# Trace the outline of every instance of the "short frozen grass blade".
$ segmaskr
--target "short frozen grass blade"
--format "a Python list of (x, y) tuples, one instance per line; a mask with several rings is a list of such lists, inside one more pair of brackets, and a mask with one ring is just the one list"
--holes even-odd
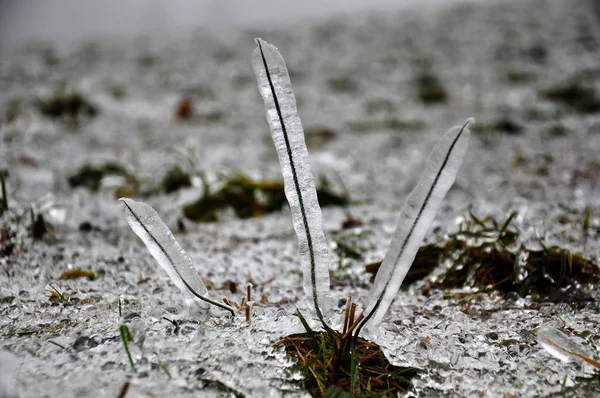
[(160, 218), (155, 210), (150, 206), (142, 202), (137, 202), (128, 198), (118, 199), (124, 203), (128, 222), (132, 229), (144, 243), (151, 254), (170, 277), (175, 285), (182, 291), (188, 304), (195, 302), (202, 308), (207, 309), (209, 303), (227, 310), (233, 314), (233, 309), (208, 298), (208, 290), (195, 270), (191, 259), (177, 242), (169, 229)]
[(265, 104), (267, 118), (280, 163), (284, 180), (285, 193), (290, 206), (294, 227), (299, 243), (300, 254), (304, 278), (304, 290), (315, 309), (317, 317), (323, 322), (323, 313), (327, 313), (331, 302), (329, 275), (329, 259), (327, 243), (322, 227), (322, 218), (313, 176), (310, 167), (303, 129), (299, 118), (288, 72), (284, 60), (276, 47), (260, 39), (255, 39), (258, 46), (253, 54), (253, 66), (257, 78), (259, 90)]
[(588, 349), (582, 346), (571, 339), (568, 336), (557, 329), (545, 326), (538, 329), (537, 338), (538, 342), (548, 353), (564, 362), (579, 361), (583, 361), (590, 364), (596, 368), (600, 368), (600, 362), (593, 359), (591, 354)]
[(368, 314), (357, 332), (367, 323), (371, 333), (376, 331), (396, 294), (413, 262), (421, 243), (425, 237), (446, 194), (454, 182), (460, 166), (467, 151), (469, 135), (468, 125), (474, 120), (469, 118), (463, 126), (455, 126), (445, 134), (432, 151), (428, 159), (423, 173), (418, 183), (409, 196), (400, 215), (399, 223), (386, 255), (375, 279), (374, 284), (369, 295), (370, 299), (366, 313)]

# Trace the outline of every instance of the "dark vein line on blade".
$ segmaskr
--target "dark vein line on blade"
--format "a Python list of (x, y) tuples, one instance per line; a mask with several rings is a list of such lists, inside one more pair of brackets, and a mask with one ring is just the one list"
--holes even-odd
[[(431, 196), (438, 183), (441, 174), (446, 167), (447, 163), (458, 140), (470, 122), (469, 119), (462, 127), (459, 133), (453, 141), (437, 174), (428, 192), (415, 220), (414, 221), (402, 245), (398, 255), (394, 261), (395, 264), (404, 251), (408, 242), (412, 236), (413, 232), (421, 217), (424, 210), (427, 206)], [(358, 336), (362, 328), (376, 312), (388, 287), (394, 273), (392, 269), (392, 274), (386, 283), (375, 305), (369, 314), (368, 314), (357, 328), (355, 336)]]
[(298, 196), (299, 204), (304, 225), (307, 237), (307, 242), (309, 249), (312, 290), (313, 300), (318, 318), (323, 324), (327, 328), (318, 304), (316, 284), (315, 258), (311, 235), (305, 210), (303, 200), (302, 193), (300, 190), (298, 178), (292, 152), (289, 141), (287, 130), (283, 118), (281, 110), (270, 72), (260, 41), (256, 40), (260, 51), (268, 82), (272, 93), (275, 106), (281, 126), (284, 139), (286, 146), (287, 152), (291, 167), (295, 189)]
[(123, 202), (128, 209), (136, 220), (142, 227), (145, 231), (151, 238), (172, 265), (175, 271), (188, 290), (195, 296), (200, 299), (210, 304), (214, 305), (231, 312), (232, 315), (234, 315), (233, 309), (210, 299), (199, 294), (188, 284), (174, 265), (174, 262), (168, 254), (164, 248), (158, 241), (150, 232), (145, 225), (127, 203), (124, 200)]

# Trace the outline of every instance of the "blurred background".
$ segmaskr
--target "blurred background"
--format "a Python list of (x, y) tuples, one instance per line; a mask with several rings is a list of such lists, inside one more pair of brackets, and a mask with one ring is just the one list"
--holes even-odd
[[(360, 0), (348, 0), (328, 1), (308, 0), (300, 2), (285, 2), (274, 0), (245, 1), (241, 0), (175, 0), (171, 1), (155, 0), (109, 0), (100, 2), (72, 0), (55, 0), (51, 1), (35, 0), (0, 0), (0, 46), (13, 45), (28, 39), (38, 39), (42, 38), (50, 40), (88, 38), (92, 36), (111, 36), (174, 32), (201, 26), (210, 26), (214, 27), (249, 26), (260, 24), (280, 25), (308, 17), (322, 18), (341, 13), (373, 9), (396, 8), (414, 2), (424, 3), (423, 1), (407, 0), (375, 0), (367, 2)], [(441, 3), (441, 0), (426, 0), (429, 4)]]

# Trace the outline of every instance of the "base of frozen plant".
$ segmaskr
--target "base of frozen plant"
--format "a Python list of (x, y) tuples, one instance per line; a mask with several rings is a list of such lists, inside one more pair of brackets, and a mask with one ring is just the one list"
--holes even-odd
[[(343, 391), (350, 392), (353, 384), (352, 378), (354, 373), (355, 380), (353, 393), (365, 397), (373, 396), (392, 395), (407, 391), (411, 386), (411, 378), (418, 374), (419, 369), (411, 367), (403, 367), (392, 365), (387, 359), (377, 344), (360, 338), (356, 342), (354, 354), (349, 351), (349, 341), (345, 341), (341, 333), (335, 331), (333, 340), (327, 332), (294, 334), (283, 338), (278, 344), (284, 346), (287, 354), (297, 360), (296, 369), (303, 373), (304, 379), (298, 382), (315, 397), (322, 397), (331, 386), (335, 385)], [(355, 355), (356, 365), (353, 371), (352, 356)]]

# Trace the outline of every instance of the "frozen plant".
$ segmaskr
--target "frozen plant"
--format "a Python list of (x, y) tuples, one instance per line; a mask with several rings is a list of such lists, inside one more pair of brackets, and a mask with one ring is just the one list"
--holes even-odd
[[(285, 187), (286, 196), (290, 205), (294, 227), (298, 238), (303, 272), (305, 293), (310, 298), (313, 309), (326, 330), (330, 329), (322, 316), (328, 312), (330, 298), (328, 249), (322, 228), (321, 213), (317, 198), (314, 181), (310, 168), (303, 130), (298, 114), (289, 76), (284, 60), (276, 47), (259, 38), (255, 40), (258, 45), (253, 54), (253, 65), (258, 82), (259, 90), (265, 103), (267, 118), (280, 161)], [(356, 336), (366, 324), (371, 332), (375, 332), (400, 287), (433, 220), (445, 195), (452, 185), (467, 150), (469, 134), (468, 126), (474, 119), (468, 119), (463, 125), (451, 128), (438, 143), (430, 155), (420, 180), (409, 196), (401, 213), (399, 224), (370, 293), (366, 314), (356, 330)]]
[[(452, 127), (441, 139), (430, 154), (419, 182), (408, 197), (400, 216), (400, 221), (369, 295), (370, 299), (365, 311), (355, 319), (356, 307), (349, 297), (341, 331), (335, 331), (325, 321), (330, 309), (329, 256), (326, 240), (322, 229), (321, 212), (317, 198), (314, 180), (310, 168), (303, 130), (298, 114), (289, 76), (284, 60), (276, 47), (258, 38), (256, 42), (258, 46), (253, 53), (253, 66), (266, 109), (266, 115), (282, 169), (286, 197), (290, 205), (294, 228), (298, 239), (306, 294), (315, 313), (327, 335), (318, 337), (298, 311), (298, 315), (307, 333), (305, 338), (294, 336), (283, 340), (290, 353), (297, 352), (303, 367), (309, 368), (306, 377), (315, 379), (317, 393), (334, 396), (339, 393), (338, 387), (348, 388), (351, 394), (371, 391), (370, 379), (384, 376), (388, 379), (386, 388), (398, 390), (406, 388), (415, 370), (410, 368), (380, 368), (371, 360), (378, 347), (359, 337), (365, 325), (371, 334), (376, 334), (379, 325), (397, 293), (438, 210), (444, 197), (453, 184), (468, 147), (469, 132), (468, 127), (474, 120), (469, 118), (462, 126)], [(308, 348), (302, 347), (303, 341), (308, 343)]]
[[(437, 212), (443, 199), (453, 183), (468, 147), (469, 132), (468, 127), (474, 120), (469, 118), (462, 126), (453, 127), (446, 132), (430, 154), (419, 182), (408, 197), (400, 216), (400, 221), (369, 295), (370, 299), (365, 311), (355, 319), (356, 305), (348, 303), (342, 331), (335, 331), (327, 322), (331, 314), (331, 297), (329, 277), (329, 251), (322, 225), (322, 217), (310, 164), (302, 126), (299, 118), (288, 72), (284, 61), (277, 48), (261, 39), (256, 39), (257, 47), (253, 54), (253, 65), (260, 93), (265, 103), (267, 120), (278, 155), (284, 181), (284, 190), (291, 210), (293, 225), (298, 239), (305, 291), (309, 305), (326, 332), (333, 347), (334, 359), (325, 360), (329, 350), (323, 348), (324, 340), (315, 345), (315, 351), (321, 352), (327, 367), (333, 368), (333, 380), (326, 380), (333, 385), (340, 372), (342, 362), (351, 361), (350, 372), (352, 379), (351, 391), (355, 391), (358, 374), (357, 342), (363, 328), (374, 334), (398, 291)], [(194, 269), (192, 262), (153, 208), (144, 203), (122, 198), (130, 226), (142, 240), (152, 255), (185, 295), (187, 304), (195, 303), (205, 309), (210, 303), (233, 312), (231, 308), (208, 298), (208, 291)], [(302, 315), (297, 313), (309, 336), (316, 343), (315, 335)]]

